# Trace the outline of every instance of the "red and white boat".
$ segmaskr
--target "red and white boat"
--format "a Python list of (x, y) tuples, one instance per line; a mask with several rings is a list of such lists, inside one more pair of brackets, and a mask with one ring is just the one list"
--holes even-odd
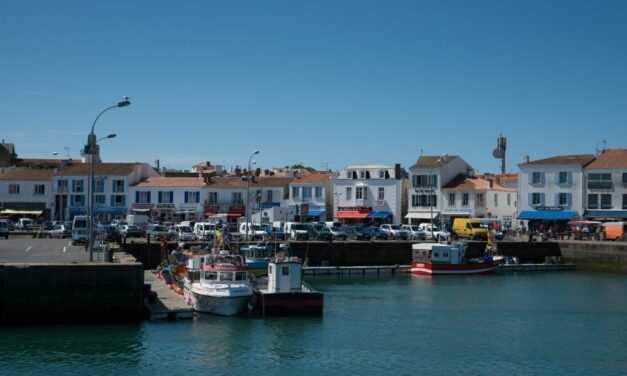
[(496, 270), (499, 262), (495, 261), (493, 257), (487, 256), (471, 260), (467, 260), (465, 256), (466, 244), (459, 242), (455, 242), (451, 244), (429, 243), (418, 243), (412, 245), (412, 257), (411, 270), (412, 274), (429, 276), (434, 275), (476, 274), (490, 273)]

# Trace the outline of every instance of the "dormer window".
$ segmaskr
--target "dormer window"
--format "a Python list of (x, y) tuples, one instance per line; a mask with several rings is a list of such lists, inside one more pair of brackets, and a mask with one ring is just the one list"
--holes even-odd
[(366, 179), (366, 172), (368, 172), (363, 170), (361, 171), (360, 172), (360, 179)]

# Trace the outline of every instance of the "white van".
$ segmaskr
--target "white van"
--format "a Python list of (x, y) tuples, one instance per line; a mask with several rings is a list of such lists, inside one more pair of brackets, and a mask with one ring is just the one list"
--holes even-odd
[(149, 223), (150, 218), (146, 215), (138, 215), (130, 214), (126, 216), (126, 224), (129, 225), (134, 225), (139, 226), (144, 225)]
[(292, 239), (308, 239), (309, 235), (307, 228), (303, 224), (299, 222), (287, 222), (285, 225), (285, 232), (286, 236), (288, 236)]
[(199, 222), (201, 223), (196, 223), (194, 226), (194, 232), (196, 236), (200, 239), (203, 239), (208, 240), (212, 238), (215, 230), (216, 226), (214, 223), (204, 222)]
[(87, 241), (88, 223), (88, 217), (85, 215), (78, 215), (73, 218), (72, 233), (72, 244), (75, 245), (79, 244), (83, 244)]
[(251, 223), (244, 222), (240, 224), (239, 231), (240, 235), (244, 236), (248, 235), (248, 237), (255, 239), (259, 239), (264, 240), (268, 234), (262, 229), (260, 225)]
[(16, 224), (17, 228), (21, 229), (22, 230), (27, 230), (29, 226), (32, 226), (33, 224), (33, 220), (29, 218), (19, 218)]

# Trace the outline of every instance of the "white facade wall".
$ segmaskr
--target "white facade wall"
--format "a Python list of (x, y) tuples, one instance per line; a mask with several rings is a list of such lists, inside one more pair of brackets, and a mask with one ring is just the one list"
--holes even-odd
[[(447, 163), (435, 168), (410, 168), (409, 173), (408, 210), (408, 223), (418, 223), (429, 217), (433, 209), (435, 218), (445, 207), (444, 200), (449, 199), (444, 197), (441, 188), (449, 183), (458, 176), (462, 175), (466, 176), (473, 168), (460, 157), (455, 157)], [(431, 192), (431, 188), (419, 187), (414, 186), (415, 178), (413, 177), (421, 175), (435, 175), (437, 180), (435, 187), (433, 187), (433, 194), (436, 196), (433, 208), (429, 206), (415, 206), (413, 196), (422, 195), (427, 195)], [(412, 215), (421, 216), (423, 219), (412, 218)], [(462, 213), (467, 211), (464, 207)], [(474, 202), (469, 205), (475, 206)]]
[[(576, 212), (575, 216), (578, 217), (582, 216), (584, 211), (584, 203), (583, 199), (584, 195), (583, 168), (579, 165), (559, 165), (527, 164), (519, 166), (519, 175), (518, 182), (519, 186), (518, 195), (518, 206), (519, 211), (525, 211), (536, 210), (537, 206), (544, 207), (560, 207), (564, 210), (572, 211)], [(560, 192), (567, 194), (567, 203), (561, 206), (558, 201)], [(567, 181), (564, 183), (559, 183), (558, 178), (560, 172), (567, 173)], [(541, 179), (535, 184), (532, 180), (535, 171)], [(539, 202), (533, 203), (534, 192), (539, 199)]]
[[(0, 194), (3, 202), (22, 203), (32, 203), (45, 204), (45, 208), (48, 209), (52, 208), (53, 198), (52, 182), (47, 180), (0, 180)], [(19, 185), (19, 193), (9, 193), (9, 187), (14, 184)], [(44, 185), (44, 194), (35, 194), (35, 186)]]
[[(157, 209), (164, 204), (169, 205), (173, 205), (174, 212), (188, 212), (189, 219), (201, 219), (203, 214), (203, 207), (206, 196), (206, 188), (191, 186), (186, 187), (176, 186), (146, 187), (136, 186), (130, 188), (129, 193), (132, 203), (147, 204), (154, 204)], [(146, 194), (137, 201), (137, 191), (141, 196), (143, 192), (150, 192), (149, 202), (146, 199)], [(194, 200), (190, 192), (199, 192), (198, 200)], [(159, 193), (163, 191), (161, 201), (159, 201)]]
[[(390, 212), (392, 215), (392, 223), (396, 224), (400, 224), (402, 220), (401, 215), (401, 179), (395, 179), (394, 166), (374, 165), (352, 165), (342, 171), (339, 177), (333, 180), (334, 204), (334, 212), (337, 213), (339, 207), (371, 207), (373, 212)], [(357, 189), (359, 188), (366, 191), (366, 197), (361, 199), (357, 199)], [(361, 171), (368, 171), (370, 174), (370, 178), (362, 178)], [(354, 171), (357, 173), (357, 179), (349, 178), (349, 172)], [(380, 171), (387, 171), (387, 178), (380, 178)], [(383, 188), (383, 200), (379, 199), (379, 188)], [(350, 198), (348, 193), (347, 188), (350, 188)]]
[[(627, 210), (627, 198), (623, 198), (627, 193), (627, 169), (592, 169), (586, 168), (584, 171), (584, 189), (583, 202), (584, 208), (591, 210)], [(588, 183), (588, 175), (592, 173), (608, 173), (612, 175), (612, 188), (602, 189), (589, 188)], [(603, 194), (607, 194), (611, 195), (611, 208), (606, 208), (602, 209), (600, 206), (601, 200), (599, 196), (599, 208), (590, 208), (588, 200), (589, 195), (601, 195)]]

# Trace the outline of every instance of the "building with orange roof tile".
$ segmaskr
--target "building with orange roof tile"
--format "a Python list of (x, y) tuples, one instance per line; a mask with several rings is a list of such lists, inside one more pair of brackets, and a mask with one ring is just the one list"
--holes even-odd
[(508, 227), (512, 227), (515, 221), (516, 212), (517, 190), (505, 187), (496, 183), (494, 176), (490, 175), (478, 176), (466, 176), (461, 174), (442, 188), (443, 201), (441, 215), (451, 221), (456, 217), (489, 218), (501, 221), (502, 224)]
[(585, 211), (584, 216), (589, 219), (600, 220), (627, 220), (627, 149), (623, 148), (619, 149), (607, 149), (598, 154), (594, 160), (585, 166), (584, 171), (585, 193), (583, 198)]
[(53, 206), (53, 201), (52, 178), (55, 172), (53, 169), (12, 168), (13, 169), (3, 169), (0, 173), (0, 215), (14, 217), (36, 217), (40, 216), (49, 217)]
[(314, 221), (331, 221), (333, 217), (333, 179), (339, 175), (334, 172), (304, 172), (299, 174), (289, 183), (289, 197), (288, 206), (294, 207), (295, 221), (307, 222)]

